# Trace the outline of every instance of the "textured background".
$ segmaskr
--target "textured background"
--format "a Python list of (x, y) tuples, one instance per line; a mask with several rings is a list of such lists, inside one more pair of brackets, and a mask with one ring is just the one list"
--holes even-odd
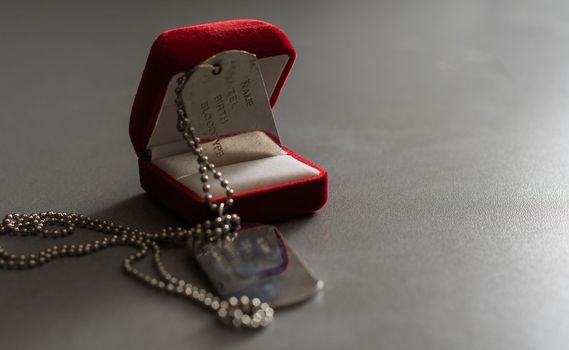
[[(277, 224), (291, 243), (327, 283), (324, 293), (301, 307), (278, 313), (274, 326), (259, 334), (229, 332), (218, 325), (213, 316), (185, 301), (157, 294), (124, 277), (118, 268), (128, 249), (115, 249), (85, 259), (58, 261), (38, 270), (26, 272), (0, 271), (0, 346), (4, 349), (158, 349), (219, 348), (230, 345), (243, 349), (335, 349), (360, 348), (411, 349), (566, 349), (569, 338), (569, 124), (569, 3), (565, 1), (356, 1), (160, 2), (29, 1), (3, 1), (0, 13), (0, 213), (60, 209), (107, 218), (151, 230), (177, 222), (171, 215), (147, 197), (138, 185), (136, 158), (127, 135), (130, 108), (151, 43), (160, 32), (170, 28), (232, 18), (258, 18), (274, 22), (288, 33), (300, 55), (275, 112), (285, 145), (330, 170), (330, 202), (319, 214)], [(182, 251), (168, 251), (166, 259), (181, 275), (193, 274)], [(47, 242), (1, 239), (9, 247), (23, 252)]]

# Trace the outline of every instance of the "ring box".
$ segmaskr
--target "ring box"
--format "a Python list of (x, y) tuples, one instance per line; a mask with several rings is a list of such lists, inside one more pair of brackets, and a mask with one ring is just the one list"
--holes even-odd
[[(141, 185), (148, 193), (191, 224), (211, 218), (212, 214), (203, 198), (195, 157), (189, 148), (171, 147), (174, 143), (179, 141), (180, 135), (174, 128), (176, 118), (175, 99), (176, 77), (214, 55), (229, 50), (244, 50), (257, 56), (271, 108), (275, 105), (296, 57), (296, 53), (285, 33), (274, 25), (256, 20), (232, 20), (170, 30), (163, 33), (156, 39), (151, 49), (132, 108), (129, 132), (138, 160)], [(267, 222), (313, 212), (321, 208), (327, 202), (327, 171), (278, 143), (260, 131), (224, 138), (225, 149), (232, 154), (224, 164), (214, 162), (235, 191), (231, 212), (238, 214), (246, 221)], [(215, 181), (211, 181), (215, 203), (226, 200), (225, 193), (214, 189)], [(246, 147), (253, 144), (260, 147)]]

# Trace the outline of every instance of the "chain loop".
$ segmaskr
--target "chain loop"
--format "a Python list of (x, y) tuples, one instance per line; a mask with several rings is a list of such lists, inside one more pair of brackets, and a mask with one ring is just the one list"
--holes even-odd
[[(61, 238), (72, 234), (79, 228), (112, 235), (86, 244), (73, 244), (55, 245), (33, 254), (25, 255), (18, 255), (8, 252), (0, 245), (0, 269), (29, 269), (41, 266), (58, 258), (89, 255), (98, 251), (117, 246), (129, 246), (139, 249), (136, 253), (130, 255), (123, 260), (123, 270), (131, 277), (148, 286), (193, 300), (215, 312), (224, 323), (237, 327), (253, 329), (266, 327), (273, 321), (274, 311), (270, 306), (257, 298), (251, 299), (247, 296), (235, 297), (223, 300), (209, 292), (175, 277), (170, 274), (162, 262), (159, 244), (163, 242), (184, 243), (190, 239), (194, 246), (224, 240), (233, 240), (240, 228), (240, 218), (235, 214), (224, 214), (225, 210), (232, 206), (234, 190), (230, 187), (228, 182), (203, 153), (199, 138), (195, 134), (195, 129), (191, 127), (182, 95), (186, 83), (195, 69), (191, 69), (177, 80), (175, 103), (177, 107), (177, 130), (181, 132), (191, 151), (196, 155), (204, 194), (204, 199), (210, 209), (218, 215), (213, 221), (208, 220), (189, 229), (168, 227), (160, 233), (149, 233), (126, 226), (77, 214), (61, 212), (47, 212), (28, 214), (8, 214), (0, 224), (0, 234), (19, 236), (36, 235), (45, 238)], [(212, 175), (226, 191), (226, 199), (219, 203), (215, 203), (213, 197), (209, 192), (211, 188), (208, 174)], [(135, 268), (134, 263), (143, 260), (150, 252), (153, 264), (159, 274), (156, 278)], [(221, 67), (212, 67), (212, 74), (219, 74)], [(59, 229), (49, 229), (53, 226), (59, 226)]]
[[(215, 312), (223, 322), (237, 327), (254, 328), (263, 328), (272, 322), (274, 312), (270, 306), (256, 298), (250, 299), (245, 296), (223, 300), (209, 292), (173, 276), (168, 272), (161, 259), (160, 243), (164, 242), (184, 244), (187, 239), (197, 239), (205, 242), (213, 238), (206, 235), (215, 233), (211, 229), (212, 223), (208, 221), (189, 229), (168, 227), (160, 233), (149, 233), (111, 222), (71, 213), (57, 212), (46, 212), (30, 214), (8, 214), (0, 225), (0, 233), (8, 235), (19, 236), (36, 235), (45, 238), (55, 239), (73, 234), (77, 228), (85, 229), (111, 235), (85, 244), (71, 244), (55, 245), (30, 255), (17, 255), (7, 251), (0, 245), (0, 269), (30, 269), (39, 267), (59, 258), (84, 256), (116, 246), (129, 246), (139, 249), (136, 253), (130, 255), (123, 260), (123, 270), (131, 277), (148, 286), (195, 301)], [(153, 255), (152, 260), (159, 276), (154, 277), (136, 268), (133, 264), (144, 259), (149, 253)], [(236, 215), (225, 215), (220, 224), (238, 228), (241, 222)]]

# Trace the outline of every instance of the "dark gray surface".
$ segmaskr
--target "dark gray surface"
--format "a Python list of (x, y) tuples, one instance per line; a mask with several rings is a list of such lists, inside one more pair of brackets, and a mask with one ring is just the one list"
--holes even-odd
[[(144, 195), (138, 184), (136, 158), (126, 133), (130, 108), (152, 40), (165, 29), (223, 19), (250, 17), (268, 20), (284, 28), (299, 51), (299, 59), (275, 112), (284, 143), (330, 171), (330, 203), (316, 215), (278, 224), (290, 242), (327, 283), (323, 295), (301, 307), (278, 313), (274, 326), (259, 334), (229, 332), (218, 325), (213, 317), (194, 305), (147, 290), (120, 274), (119, 261), (129, 250), (118, 249), (80, 260), (59, 261), (33, 272), (0, 272), (0, 348), (5, 349), (158, 349), (219, 348), (230, 345), (243, 349), (335, 349), (358, 348), (413, 349), (566, 349), (569, 339), (569, 118), (569, 4), (565, 1), (390, 1), (366, 2), (192, 2), (150, 3), (139, 1), (101, 5), (94, 1), (2, 2), (0, 14), (0, 150), (0, 212), (60, 209), (104, 217), (151, 230), (176, 222), (172, 216)], [(181, 274), (188, 274), (183, 252), (168, 252), (167, 259)], [(23, 251), (42, 242), (2, 240)]]

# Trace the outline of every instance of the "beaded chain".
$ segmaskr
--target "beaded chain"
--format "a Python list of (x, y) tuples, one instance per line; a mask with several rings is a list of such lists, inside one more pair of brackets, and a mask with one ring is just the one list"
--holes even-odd
[[(73, 234), (77, 228), (89, 230), (111, 235), (85, 244), (71, 244), (55, 245), (33, 254), (25, 255), (18, 255), (8, 252), (0, 245), (0, 269), (30, 269), (39, 267), (59, 258), (84, 256), (109, 248), (120, 246), (136, 247), (137, 252), (130, 255), (123, 260), (123, 271), (136, 280), (150, 287), (194, 301), (215, 312), (223, 323), (239, 328), (255, 329), (264, 328), (273, 321), (274, 311), (270, 306), (259, 299), (246, 296), (236, 296), (223, 300), (204, 289), (177, 278), (168, 272), (161, 258), (160, 243), (165, 242), (184, 244), (188, 239), (200, 244), (210, 244), (233, 240), (240, 228), (240, 219), (237, 214), (223, 214), (234, 202), (232, 198), (234, 191), (221, 173), (203, 152), (200, 141), (190, 123), (182, 96), (185, 85), (194, 70), (190, 70), (177, 79), (177, 86), (175, 90), (178, 121), (176, 126), (191, 150), (196, 155), (205, 200), (210, 210), (216, 212), (216, 219), (208, 220), (189, 229), (168, 227), (159, 233), (148, 233), (131, 227), (72, 213), (56, 212), (46, 212), (30, 214), (8, 214), (0, 224), (0, 234), (19, 236), (37, 235), (43, 238), (60, 238)], [(212, 175), (226, 191), (226, 198), (223, 202), (215, 203), (211, 194), (208, 173)], [(134, 264), (146, 258), (148, 254), (152, 254), (152, 262), (158, 273), (156, 278), (136, 268)], [(221, 66), (211, 66), (213, 74), (219, 74)], [(61, 227), (53, 229), (54, 225)]]

